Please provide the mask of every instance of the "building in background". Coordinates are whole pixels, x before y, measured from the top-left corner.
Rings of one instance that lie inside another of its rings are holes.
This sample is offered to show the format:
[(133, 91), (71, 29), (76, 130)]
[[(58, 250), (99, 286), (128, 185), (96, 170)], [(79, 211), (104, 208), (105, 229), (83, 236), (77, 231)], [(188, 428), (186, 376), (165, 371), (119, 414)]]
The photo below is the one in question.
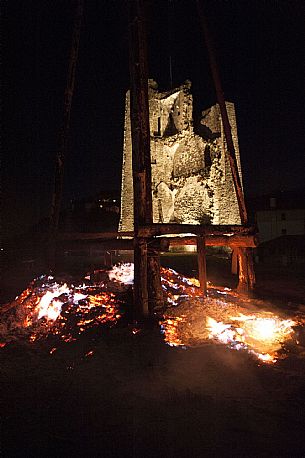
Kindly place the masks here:
[(285, 266), (291, 264), (299, 264), (305, 262), (305, 191), (294, 191), (292, 192), (282, 192), (257, 198), (250, 201), (250, 206), (255, 212), (255, 218), (259, 233), (260, 244), (257, 250), (256, 261), (261, 263), (270, 264), (277, 264)]
[(285, 235), (305, 235), (305, 201), (301, 202), (299, 198), (292, 198), (291, 194), (283, 194), (267, 197), (262, 199), (260, 208), (256, 208), (256, 220), (260, 236), (260, 241), (263, 242)]

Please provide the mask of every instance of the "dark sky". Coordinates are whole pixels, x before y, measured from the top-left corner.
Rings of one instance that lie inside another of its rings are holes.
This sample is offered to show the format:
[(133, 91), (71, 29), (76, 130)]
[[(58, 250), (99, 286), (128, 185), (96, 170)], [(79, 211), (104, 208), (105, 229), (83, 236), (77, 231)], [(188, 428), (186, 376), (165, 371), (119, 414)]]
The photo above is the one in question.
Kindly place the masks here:
[[(246, 193), (252, 195), (304, 187), (304, 105), (304, 84), (305, 2), (301, 0), (205, 0), (206, 12), (214, 37), (225, 97), (236, 105), (242, 166)], [(74, 6), (73, 0), (11, 0), (2, 4), (4, 64), (3, 69), (3, 119), (4, 131), (2, 181), (5, 231), (15, 232), (47, 214), (49, 210), (53, 178), (54, 164), (63, 112), (63, 98), (72, 30)], [(65, 188), (65, 200), (84, 197), (105, 189), (120, 189), (125, 93), (129, 86), (126, 2), (122, 0), (86, 0), (85, 5), (75, 91), (72, 108), (70, 151), (66, 165)], [(169, 55), (172, 57), (174, 87), (187, 79), (192, 80), (195, 114), (215, 103), (215, 95), (194, 0), (150, 0), (148, 8), (148, 29), (149, 73), (163, 89), (169, 88)]]

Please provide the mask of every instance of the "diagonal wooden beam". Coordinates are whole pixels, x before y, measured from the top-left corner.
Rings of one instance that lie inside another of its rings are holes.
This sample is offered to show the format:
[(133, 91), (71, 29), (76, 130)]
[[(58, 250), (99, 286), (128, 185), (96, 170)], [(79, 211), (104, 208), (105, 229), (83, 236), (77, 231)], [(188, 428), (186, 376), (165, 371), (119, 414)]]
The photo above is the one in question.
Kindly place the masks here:
[[(207, 21), (202, 4), (202, 0), (196, 0), (198, 14), (200, 18), (208, 53), (211, 71), (215, 87), (217, 99), (220, 109), (221, 115), (227, 146), (227, 153), (231, 169), (239, 210), (242, 225), (247, 225), (248, 221), (248, 217), (244, 197), (240, 176), (238, 170), (234, 144), (223, 91), (220, 77), (216, 60), (213, 41), (212, 41)], [(253, 290), (255, 283), (255, 274), (253, 264), (253, 254), (249, 248), (238, 248), (239, 272), (239, 281), (238, 290)]]
[(196, 0), (197, 8), (203, 30), (205, 41), (207, 48), (211, 71), (215, 87), (217, 99), (220, 109), (221, 115), (227, 146), (227, 153), (231, 169), (235, 191), (236, 193), (241, 221), (243, 225), (247, 225), (248, 219), (244, 196), (240, 176), (238, 172), (238, 169), (234, 144), (224, 96), (214, 50), (214, 45), (209, 30), (208, 24), (204, 12), (201, 0)]
[(70, 53), (67, 78), (64, 99), (64, 105), (63, 122), (61, 130), (59, 149), (56, 156), (54, 183), (50, 213), (49, 248), (48, 258), (49, 267), (55, 267), (55, 250), (56, 238), (58, 230), (59, 220), (64, 182), (64, 170), (68, 148), (68, 141), (70, 125), (71, 111), (75, 82), (75, 78), (79, 49), (81, 28), (84, 4), (84, 0), (77, 0)]

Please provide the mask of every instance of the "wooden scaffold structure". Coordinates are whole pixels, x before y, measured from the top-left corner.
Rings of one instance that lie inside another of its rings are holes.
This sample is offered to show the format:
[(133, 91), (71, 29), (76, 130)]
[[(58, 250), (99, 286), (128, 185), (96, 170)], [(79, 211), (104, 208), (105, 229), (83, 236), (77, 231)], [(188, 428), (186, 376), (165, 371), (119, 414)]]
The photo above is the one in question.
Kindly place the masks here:
[[(255, 281), (251, 249), (255, 244), (253, 229), (247, 227), (248, 219), (240, 177), (238, 171), (235, 151), (225, 102), (212, 44), (202, 6), (199, 0), (197, 0), (197, 7), (203, 30), (208, 51), (209, 59), (222, 119), (227, 146), (227, 151), (240, 213), (241, 227), (204, 225), (198, 226), (188, 225), (186, 229), (183, 225), (167, 224), (154, 224), (152, 212), (150, 141), (147, 59), (145, 29), (144, 0), (129, 0), (129, 35), (131, 111), (132, 158), (134, 201), (134, 267), (135, 271), (134, 290), (134, 303), (141, 315), (148, 315), (151, 311), (149, 304), (159, 305), (162, 300), (162, 291), (160, 277), (160, 253), (156, 247), (153, 251), (149, 247), (153, 241), (153, 237), (167, 233), (184, 233), (188, 232), (197, 234), (198, 270), (201, 294), (205, 296), (207, 292), (206, 257), (206, 240), (208, 236), (214, 237), (213, 244), (229, 244), (238, 260), (239, 272), (238, 290), (247, 293), (253, 289)], [(226, 240), (227, 233), (234, 234), (232, 240)], [(215, 236), (220, 237), (216, 242)]]
[[(251, 293), (255, 284), (255, 276), (252, 258), (252, 250), (257, 244), (255, 229), (249, 226), (244, 198), (226, 106), (207, 23), (200, 0), (196, 0), (199, 15), (209, 56), (210, 65), (225, 134), (227, 151), (240, 213), (241, 225), (222, 225), (158, 224), (153, 222), (151, 176), (150, 135), (148, 91), (148, 79), (144, 0), (129, 0), (128, 5), (129, 55), (131, 111), (132, 160), (134, 207), (134, 232), (121, 232), (81, 234), (57, 234), (57, 240), (99, 240), (100, 246), (104, 245), (109, 249), (134, 250), (134, 320), (149, 319), (153, 314), (154, 307), (163, 305), (163, 296), (160, 272), (160, 251), (168, 251), (169, 243), (187, 244), (191, 242), (197, 244), (198, 268), (201, 296), (207, 296), (206, 246), (229, 246), (233, 251), (233, 259), (237, 262), (239, 279), (237, 290), (243, 293)], [(161, 237), (169, 234), (178, 236), (169, 238)], [(132, 239), (121, 239), (125, 236), (132, 237)], [(195, 235), (182, 236), (190, 233)]]

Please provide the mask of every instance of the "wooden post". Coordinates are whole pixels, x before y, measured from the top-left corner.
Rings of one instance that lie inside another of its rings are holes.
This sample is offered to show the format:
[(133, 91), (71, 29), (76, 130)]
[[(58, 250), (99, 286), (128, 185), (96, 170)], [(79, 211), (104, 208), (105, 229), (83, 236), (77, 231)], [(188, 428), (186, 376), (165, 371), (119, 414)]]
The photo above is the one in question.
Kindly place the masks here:
[(51, 207), (50, 218), (49, 245), (48, 262), (50, 268), (55, 268), (55, 255), (56, 243), (61, 205), (62, 197), (64, 174), (64, 169), (65, 161), (68, 149), (68, 137), (70, 125), (71, 109), (75, 83), (75, 77), (77, 60), (78, 56), (80, 36), (81, 27), (83, 12), (83, 0), (78, 0), (77, 2), (75, 16), (72, 40), (67, 79), (64, 100), (64, 110), (63, 123), (60, 138), (60, 146), (56, 157), (55, 176)]
[(149, 297), (148, 305), (150, 314), (152, 314), (154, 307), (163, 308), (164, 304), (164, 299), (161, 281), (161, 277), (160, 270), (161, 266), (160, 261), (160, 251), (148, 245), (148, 299)]
[(204, 296), (208, 295), (207, 294), (207, 285), (206, 264), (206, 254), (205, 241), (205, 237), (203, 236), (198, 236), (197, 239), (197, 246), (198, 268), (198, 273), (200, 285), (201, 294)]
[(130, 103), (131, 125), (134, 204), (134, 304), (136, 317), (147, 316), (149, 312), (148, 305), (147, 276), (147, 239), (139, 236), (139, 227), (145, 224), (152, 223), (151, 167), (150, 160), (150, 132), (149, 117), (147, 57), (144, 12), (144, 7), (143, 0), (129, 0), (129, 53), (130, 75)]
[(236, 248), (237, 247), (233, 248), (231, 258), (231, 273), (236, 275), (237, 273), (238, 275), (238, 254)]
[(112, 265), (112, 251), (107, 251), (109, 250), (105, 251), (105, 262), (106, 266), (111, 267)]
[(135, 237), (134, 242), (134, 312), (133, 310), (134, 319), (138, 320), (149, 315), (148, 298), (147, 270), (147, 240), (139, 237)]
[(253, 258), (252, 253), (249, 248), (236, 248), (237, 255), (238, 259), (238, 268), (239, 280), (237, 290), (241, 293), (248, 294), (254, 289), (255, 281), (253, 262)]

